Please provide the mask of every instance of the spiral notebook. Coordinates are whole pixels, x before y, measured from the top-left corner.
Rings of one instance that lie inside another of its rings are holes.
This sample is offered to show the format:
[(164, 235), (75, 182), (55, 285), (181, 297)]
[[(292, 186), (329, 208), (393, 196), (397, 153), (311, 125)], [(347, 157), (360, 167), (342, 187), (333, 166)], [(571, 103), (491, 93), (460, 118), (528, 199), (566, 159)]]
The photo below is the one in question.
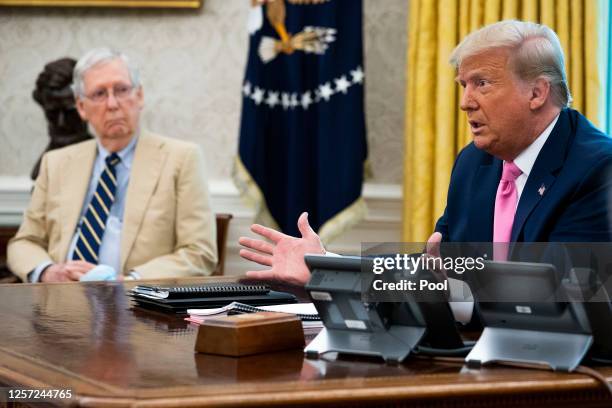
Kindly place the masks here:
[(302, 303), (285, 305), (263, 306), (258, 307), (237, 302), (232, 302), (232, 303), (220, 308), (202, 309), (190, 309), (186, 312), (193, 316), (212, 316), (225, 313), (230, 314), (236, 314), (251, 313), (269, 311), (280, 312), (294, 314), (304, 321), (320, 321), (321, 319), (312, 303)]
[(209, 319), (222, 315), (228, 315), (259, 312), (270, 311), (294, 314), (301, 319), (305, 336), (310, 338), (319, 333), (323, 326), (321, 319), (312, 303), (302, 303), (259, 306), (257, 307), (237, 302), (234, 302), (221, 308), (203, 309), (190, 309), (186, 312), (190, 315), (185, 318), (186, 321), (200, 325)]
[(213, 284), (190, 285), (176, 286), (158, 286), (138, 285), (132, 289), (132, 293), (156, 299), (170, 299), (191, 298), (201, 296), (211, 297), (232, 296), (266, 295), (271, 289), (266, 285), (247, 285), (236, 283), (215, 283)]

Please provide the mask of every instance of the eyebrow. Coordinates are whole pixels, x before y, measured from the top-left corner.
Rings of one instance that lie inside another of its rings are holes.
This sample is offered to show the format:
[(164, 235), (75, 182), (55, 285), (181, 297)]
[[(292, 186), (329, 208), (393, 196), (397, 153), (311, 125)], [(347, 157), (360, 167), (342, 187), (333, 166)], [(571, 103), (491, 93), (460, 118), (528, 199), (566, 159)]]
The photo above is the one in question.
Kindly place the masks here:
[[(487, 70), (485, 69), (479, 68), (481, 69), (476, 69), (472, 71), (470, 71), (465, 79), (466, 82), (471, 80), (474, 78), (479, 78), (486, 74)], [(461, 80), (459, 75), (458, 74), (455, 78), (455, 82), (460, 83)]]

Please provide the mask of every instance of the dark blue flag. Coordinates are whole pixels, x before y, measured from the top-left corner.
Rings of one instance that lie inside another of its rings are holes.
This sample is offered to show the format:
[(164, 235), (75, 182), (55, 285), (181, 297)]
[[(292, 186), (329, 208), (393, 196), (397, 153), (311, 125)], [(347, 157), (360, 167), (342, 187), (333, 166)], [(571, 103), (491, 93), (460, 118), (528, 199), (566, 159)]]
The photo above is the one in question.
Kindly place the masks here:
[(249, 21), (250, 41), (249, 56), (244, 83), (238, 159), (234, 168), (234, 180), (240, 191), (256, 205), (258, 222), (277, 227), (291, 235), (299, 235), (296, 224), (300, 212), (308, 211), (310, 223), (326, 242), (363, 217), (365, 209), (361, 194), (367, 152), (364, 107), (364, 78), (362, 36), (362, 0), (277, 0), (252, 9)]

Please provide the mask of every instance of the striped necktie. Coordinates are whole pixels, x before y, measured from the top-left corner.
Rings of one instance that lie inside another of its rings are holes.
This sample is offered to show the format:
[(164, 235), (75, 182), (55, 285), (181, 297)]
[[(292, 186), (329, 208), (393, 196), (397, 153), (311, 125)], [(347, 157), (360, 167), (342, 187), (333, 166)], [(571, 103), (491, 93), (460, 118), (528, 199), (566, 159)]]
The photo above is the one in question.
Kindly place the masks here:
[(113, 153), (106, 158), (106, 165), (99, 179), (96, 189), (79, 226), (77, 242), (75, 248), (72, 258), (74, 260), (81, 260), (89, 262), (93, 264), (98, 264), (99, 249), (104, 232), (111, 207), (115, 199), (115, 194), (117, 185), (115, 167), (121, 160), (116, 153)]

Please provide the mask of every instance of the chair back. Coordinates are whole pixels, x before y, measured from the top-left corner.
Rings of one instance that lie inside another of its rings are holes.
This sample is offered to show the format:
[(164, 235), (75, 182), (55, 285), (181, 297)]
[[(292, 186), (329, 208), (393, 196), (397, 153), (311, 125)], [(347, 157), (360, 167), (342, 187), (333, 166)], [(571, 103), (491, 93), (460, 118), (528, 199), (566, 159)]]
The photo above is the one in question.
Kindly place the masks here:
[(215, 269), (212, 274), (214, 276), (220, 276), (224, 274), (224, 270), (226, 254), (226, 248), (229, 226), (230, 222), (234, 215), (227, 213), (217, 213), (216, 216), (217, 241), (218, 259), (218, 263)]

